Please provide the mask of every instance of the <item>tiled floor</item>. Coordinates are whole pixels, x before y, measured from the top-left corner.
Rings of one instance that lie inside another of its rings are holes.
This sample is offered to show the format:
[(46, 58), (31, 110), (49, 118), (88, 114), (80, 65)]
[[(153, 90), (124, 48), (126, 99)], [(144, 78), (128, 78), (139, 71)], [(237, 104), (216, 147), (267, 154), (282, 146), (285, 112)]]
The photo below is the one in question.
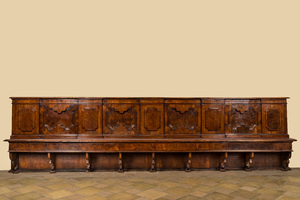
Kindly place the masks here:
[(180, 199), (184, 200), (205, 199), (235, 200), (250, 199), (286, 199), (290, 200), (295, 199), (300, 199), (300, 169), (294, 169), (291, 171), (254, 171), (250, 172), (238, 171), (229, 171), (225, 172), (213, 171), (195, 171), (188, 173), (181, 171), (167, 171), (151, 173), (146, 171), (142, 172), (136, 172), (134, 171), (122, 173), (114, 172), (59, 172), (54, 174), (50, 174), (45, 172), (11, 174), (4, 171), (0, 171), (0, 200), (5, 199), (73, 199), (102, 200), (106, 199), (117, 200), (115, 199), (125, 200), (136, 199), (140, 200), (155, 199), (166, 200)]

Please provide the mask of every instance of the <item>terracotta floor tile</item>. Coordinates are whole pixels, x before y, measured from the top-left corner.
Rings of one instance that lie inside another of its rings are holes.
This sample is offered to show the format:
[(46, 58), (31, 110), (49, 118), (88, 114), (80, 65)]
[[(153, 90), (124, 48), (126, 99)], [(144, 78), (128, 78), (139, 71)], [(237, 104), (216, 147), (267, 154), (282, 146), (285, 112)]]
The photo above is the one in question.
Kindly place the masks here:
[(248, 199), (253, 199), (259, 196), (260, 196), (260, 194), (253, 192), (252, 192), (246, 190), (239, 189), (229, 194), (230, 195), (236, 197), (242, 197)]
[(191, 190), (178, 187), (172, 187), (174, 188), (170, 188), (164, 191), (164, 192), (180, 196), (184, 196), (189, 194), (193, 191)]
[(56, 183), (49, 185), (48, 185), (45, 187), (52, 190), (56, 190), (66, 188), (70, 186), (71, 186), (71, 185), (64, 182), (59, 182), (61, 183)]
[(216, 187), (203, 185), (204, 184), (200, 185), (199, 185), (192, 188), (194, 190), (203, 192), (208, 193), (215, 191), (215, 190), (219, 188)]
[(107, 198), (97, 195), (93, 195), (91, 196), (86, 197), (79, 199), (82, 200), (107, 200)]
[(167, 193), (159, 191), (152, 189), (151, 189), (135, 194), (137, 195), (145, 198), (152, 199), (157, 199), (162, 197), (166, 195), (167, 195)]
[(207, 195), (208, 194), (203, 192), (197, 191), (195, 191), (191, 193), (190, 194), (197, 197), (203, 197)]
[(280, 188), (280, 190), (288, 191), (295, 192), (300, 192), (300, 186), (288, 185), (282, 185)]
[(33, 192), (29, 192), (31, 193), (22, 194), (17, 196), (15, 196), (10, 199), (15, 200), (27, 200), (36, 199), (42, 197), (41, 195)]
[(295, 197), (283, 195), (279, 197), (275, 200), (298, 200), (300, 199)]
[(133, 187), (131, 188), (142, 190), (142, 191), (145, 190), (156, 187), (156, 185), (142, 182), (138, 182), (130, 186)]
[(187, 195), (189, 196), (182, 197), (177, 200), (196, 200), (203, 199), (192, 195)]
[(44, 194), (45, 196), (53, 199), (57, 199), (62, 198), (73, 195), (73, 193), (65, 190), (58, 190), (48, 193)]
[(6, 187), (0, 187), (0, 196), (1, 194), (10, 193), (14, 191)]
[(139, 197), (137, 196), (136, 195), (123, 192), (124, 193), (119, 193), (113, 194), (107, 197), (108, 199), (115, 200), (123, 200), (127, 199), (125, 200), (131, 200), (136, 199)]
[(100, 192), (101, 192), (101, 190), (93, 187), (85, 187), (87, 188), (83, 188), (79, 190), (75, 191), (75, 193), (76, 193), (83, 196), (91, 196)]
[(15, 189), (14, 190), (20, 193), (26, 193), (34, 191), (43, 189), (42, 187), (35, 185), (25, 185), (27, 186), (17, 188)]
[(226, 188), (226, 189), (235, 190), (240, 188), (242, 186), (239, 185), (226, 182), (223, 182), (219, 184), (218, 183), (217, 187)]
[(210, 194), (209, 193), (206, 197), (205, 195), (205, 199), (212, 200), (231, 200), (235, 198), (233, 197), (228, 195), (215, 192), (214, 192)]

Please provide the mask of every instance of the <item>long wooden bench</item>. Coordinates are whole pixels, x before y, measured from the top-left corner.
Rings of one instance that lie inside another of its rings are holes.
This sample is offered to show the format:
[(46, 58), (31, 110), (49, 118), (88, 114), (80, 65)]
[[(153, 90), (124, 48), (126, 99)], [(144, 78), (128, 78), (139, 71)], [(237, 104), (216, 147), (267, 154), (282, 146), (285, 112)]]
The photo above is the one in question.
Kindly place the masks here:
[(12, 97), (13, 112), (12, 123), (12, 136), (8, 139), (11, 164), (11, 172), (51, 170), (49, 172), (62, 171), (118, 170), (121, 172), (132, 169), (153, 171), (174, 169), (179, 170), (217, 169), (221, 171), (228, 169), (276, 169), (289, 170), (289, 160), (291, 156), (293, 139), (289, 138), (287, 130), (287, 121), (286, 98), (78, 98)]

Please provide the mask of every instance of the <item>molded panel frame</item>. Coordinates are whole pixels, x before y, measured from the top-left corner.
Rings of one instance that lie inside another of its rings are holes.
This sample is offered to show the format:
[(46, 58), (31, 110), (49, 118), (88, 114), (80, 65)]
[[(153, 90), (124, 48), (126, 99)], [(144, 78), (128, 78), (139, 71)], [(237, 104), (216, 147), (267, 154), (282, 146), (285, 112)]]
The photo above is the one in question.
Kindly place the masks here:
[(202, 107), (202, 136), (206, 136), (208, 134), (224, 134), (224, 138), (225, 137), (224, 130), (224, 104), (216, 103), (212, 104), (203, 104)]
[(262, 104), (262, 124), (263, 134), (287, 134), (287, 123), (286, 108), (286, 104), (282, 104), (278, 103), (279, 104)]
[(31, 103), (25, 104), (19, 103), (21, 104), (13, 104), (12, 126), (12, 135), (38, 135), (39, 133), (39, 105), (37, 104)]
[(79, 103), (79, 109), (78, 114), (79, 120), (79, 128), (78, 137), (102, 137), (102, 100), (80, 100)]
[(164, 137), (164, 108), (163, 104), (141, 104), (141, 137), (152, 137), (150, 136), (157, 137)]

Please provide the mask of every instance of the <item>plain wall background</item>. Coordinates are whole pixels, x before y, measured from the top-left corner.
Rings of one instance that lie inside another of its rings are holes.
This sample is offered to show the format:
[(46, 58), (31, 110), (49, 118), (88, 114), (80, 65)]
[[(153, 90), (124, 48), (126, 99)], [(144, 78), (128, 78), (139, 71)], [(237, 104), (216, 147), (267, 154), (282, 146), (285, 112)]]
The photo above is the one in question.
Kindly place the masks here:
[[(292, 138), (299, 138), (300, 131), (299, 120), (300, 107), (299, 80), (300, 54), (300, 1), (296, 0), (287, 1), (267, 0), (242, 1), (238, 0), (184, 1), (169, 0), (137, 1), (128, 0), (123, 1), (31, 1), (8, 1), (0, 0), (0, 65), (1, 69), (0, 128), (0, 170), (7, 170), (11, 167), (7, 151), (9, 145), (2, 140), (11, 137), (11, 105), (10, 96), (78, 96), (121, 97), (232, 97), (292, 97), (288, 102), (288, 123), (289, 133)], [(300, 168), (300, 141), (295, 143), (290, 166)]]

